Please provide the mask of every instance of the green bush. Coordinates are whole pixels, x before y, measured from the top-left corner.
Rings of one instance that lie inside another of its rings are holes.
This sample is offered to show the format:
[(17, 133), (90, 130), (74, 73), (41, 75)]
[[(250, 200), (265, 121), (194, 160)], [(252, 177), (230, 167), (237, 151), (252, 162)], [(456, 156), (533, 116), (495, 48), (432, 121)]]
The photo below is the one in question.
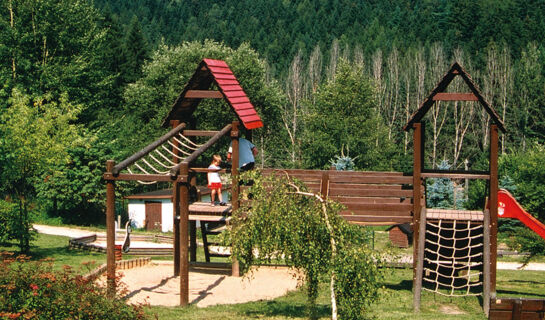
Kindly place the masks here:
[(545, 222), (545, 165), (545, 145), (536, 144), (525, 150), (517, 152), (500, 157), (499, 162), (499, 173), (500, 177), (509, 176), (514, 184), (514, 190), (511, 190), (524, 209), (540, 220)]
[(108, 298), (106, 294), (106, 289), (98, 286), (93, 282), (87, 280), (73, 272), (70, 267), (66, 266), (63, 271), (52, 271), (52, 263), (47, 261), (31, 262), (24, 255), (13, 259), (9, 254), (3, 253), (0, 265), (0, 319), (146, 319), (142, 305), (127, 305), (120, 297)]

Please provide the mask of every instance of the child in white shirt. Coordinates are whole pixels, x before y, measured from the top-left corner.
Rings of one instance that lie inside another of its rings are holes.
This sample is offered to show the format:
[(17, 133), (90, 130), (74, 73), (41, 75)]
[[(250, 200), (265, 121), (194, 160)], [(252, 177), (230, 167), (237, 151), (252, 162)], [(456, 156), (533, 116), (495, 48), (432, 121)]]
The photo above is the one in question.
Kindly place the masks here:
[[(208, 172), (207, 176), (208, 180), (208, 187), (211, 191), (211, 204), (215, 206), (215, 197), (217, 192), (219, 202), (220, 206), (225, 206), (226, 204), (222, 199), (222, 189), (221, 191), (222, 185), (221, 180), (218, 172)], [(211, 163), (207, 169), (221, 170), (220, 165), (222, 160), (220, 155), (214, 155)]]

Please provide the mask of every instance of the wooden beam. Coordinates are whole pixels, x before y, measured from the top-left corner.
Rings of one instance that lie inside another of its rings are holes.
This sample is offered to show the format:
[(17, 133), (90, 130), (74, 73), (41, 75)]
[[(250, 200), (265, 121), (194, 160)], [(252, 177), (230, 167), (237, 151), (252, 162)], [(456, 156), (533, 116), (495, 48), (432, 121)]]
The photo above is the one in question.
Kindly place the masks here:
[[(188, 259), (189, 253), (188, 251), (189, 237), (188, 231), (189, 227), (189, 222), (188, 218), (189, 214), (189, 183), (180, 183), (178, 188), (179, 194), (179, 210), (180, 214), (179, 227), (179, 234), (180, 266), (179, 274), (180, 280), (180, 306), (187, 306), (189, 303), (189, 263)], [(183, 163), (180, 169), (180, 175), (188, 176), (188, 168), (187, 164)]]
[(212, 136), (216, 135), (219, 131), (200, 130), (183, 130), (182, 133), (185, 136)]
[(465, 173), (445, 172), (423, 172), (422, 174), (421, 172), (421, 177), (426, 178), (440, 178), (461, 179), (480, 179), (489, 180), (490, 178), (490, 174)]
[(224, 98), (223, 94), (219, 91), (211, 90), (187, 90), (184, 98), (205, 98), (220, 99)]
[(494, 124), (490, 128), (490, 157), (489, 162), (490, 180), (489, 184), (490, 222), (490, 274), (491, 272), (490, 281), (490, 290), (491, 296), (496, 296), (496, 280), (497, 246), (498, 216), (498, 204), (497, 206), (498, 197), (498, 126)]
[(171, 130), (166, 134), (161, 137), (138, 152), (134, 154), (120, 163), (114, 167), (111, 171), (114, 175), (118, 175), (120, 171), (142, 158), (155, 149), (167, 141), (175, 135), (185, 128), (186, 124), (182, 123), (175, 128)]
[[(179, 209), (179, 186), (178, 182), (174, 182), (173, 185), (172, 201), (173, 205), (173, 231), (174, 237), (173, 242), (174, 264), (174, 268), (173, 272), (174, 276), (179, 276), (180, 264), (179, 238), (179, 218), (180, 214)], [(172, 153), (173, 153), (172, 160), (175, 164), (179, 162), (178, 156), (179, 152), (174, 146), (178, 147), (178, 143), (175, 139), (173, 142)], [(178, 126), (180, 122), (179, 120), (171, 120), (171, 126), (174, 127)]]
[[(170, 170), (170, 174), (172, 177), (176, 177), (182, 165), (187, 165), (187, 166), (199, 156), (203, 153), (220, 139), (224, 135), (231, 131), (232, 124), (228, 124), (230, 125), (225, 126), (222, 130), (217, 133), (209, 140), (198, 149), (186, 158), (180, 163), (174, 167)], [(181, 175), (182, 179), (185, 176)]]
[[(116, 293), (115, 275), (116, 271), (115, 256), (115, 183), (112, 179), (106, 182), (106, 215), (107, 237), (106, 241), (107, 243), (107, 293), (109, 297), (114, 297)], [(114, 160), (108, 160), (106, 163), (106, 169), (108, 173), (111, 173), (115, 165)]]
[(171, 182), (175, 181), (175, 177), (170, 175), (148, 174), (119, 174), (116, 176), (110, 172), (106, 172), (103, 176), (104, 180), (115, 181), (153, 181), (160, 181)]
[[(419, 239), (420, 222), (420, 216), (422, 208), (421, 201), (422, 194), (420, 189), (421, 183), (421, 177), (423, 157), (423, 127), (421, 122), (417, 122), (412, 124), (414, 129), (413, 136), (413, 219), (412, 223), (413, 233), (413, 239)], [(413, 290), (417, 285), (417, 263), (419, 255), (419, 250), (423, 250), (419, 246), (417, 241), (413, 241)]]
[(440, 92), (442, 93), (437, 93), (433, 98), (434, 101), (478, 101), (478, 97), (476, 96), (472, 93), (452, 93)]
[[(231, 145), (232, 149), (231, 158), (231, 165), (232, 187), (232, 210), (234, 211), (238, 209), (240, 205), (239, 198), (240, 189), (239, 180), (239, 121), (234, 121), (231, 125)], [(240, 276), (240, 270), (239, 261), (237, 260), (235, 255), (231, 255), (232, 263), (231, 272), (232, 276), (236, 277)]]
[(423, 277), (424, 253), (425, 240), (426, 226), (426, 209), (422, 207), (422, 211), (420, 215), (420, 224), (418, 227), (418, 238), (414, 238), (413, 243), (418, 243), (418, 248), (420, 248), (417, 255), (416, 266), (416, 276), (413, 287), (413, 308), (415, 312), (420, 312), (421, 296), (422, 285)]

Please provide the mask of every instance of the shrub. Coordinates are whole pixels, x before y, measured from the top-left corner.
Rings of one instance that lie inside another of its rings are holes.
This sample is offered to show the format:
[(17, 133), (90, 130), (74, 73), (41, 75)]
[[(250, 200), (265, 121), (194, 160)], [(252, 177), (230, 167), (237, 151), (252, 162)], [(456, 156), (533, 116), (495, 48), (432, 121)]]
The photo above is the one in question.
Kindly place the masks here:
[(278, 177), (261, 175), (259, 171), (255, 170), (242, 174), (243, 179), (252, 180), (253, 184), (247, 191), (247, 196), (252, 200), (244, 203), (239, 210), (234, 212), (229, 238), (223, 241), (232, 243), (233, 254), (241, 263), (242, 270), (247, 271), (250, 266), (279, 261), (302, 272), (306, 286), (310, 318), (315, 318), (317, 314), (316, 302), (319, 282), (329, 278), (332, 309), (332, 316), (337, 313), (333, 305), (338, 306), (338, 315), (343, 319), (362, 319), (369, 306), (379, 298), (378, 290), (383, 277), (383, 270), (378, 268), (383, 264), (380, 254), (370, 248), (370, 234), (365, 228), (350, 224), (337, 213), (343, 208), (340, 204), (308, 192), (302, 184), (285, 176)]
[(23, 255), (13, 259), (9, 254), (3, 253), (0, 265), (0, 319), (146, 319), (142, 305), (127, 305), (120, 297), (109, 298), (106, 294), (106, 289), (98, 286), (94, 283), (73, 272), (70, 267), (66, 266), (63, 271), (53, 271), (51, 262), (45, 261), (33, 262)]

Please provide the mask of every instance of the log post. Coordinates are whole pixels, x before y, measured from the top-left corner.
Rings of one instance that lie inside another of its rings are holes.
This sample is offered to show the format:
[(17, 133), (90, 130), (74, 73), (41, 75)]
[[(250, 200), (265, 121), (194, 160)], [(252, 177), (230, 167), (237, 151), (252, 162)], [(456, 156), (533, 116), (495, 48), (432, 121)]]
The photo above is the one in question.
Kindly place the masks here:
[[(197, 251), (197, 244), (196, 225), (196, 221), (192, 220), (194, 221), (189, 221), (189, 229), (190, 249), (189, 253), (190, 257), (190, 261), (194, 262), (196, 261)], [(190, 187), (191, 189), (196, 188), (197, 183), (197, 179), (195, 174), (191, 174), (190, 181)]]
[[(173, 186), (173, 193), (172, 197), (173, 209), (173, 231), (174, 237), (173, 242), (174, 264), (174, 276), (179, 276), (180, 263), (179, 238), (179, 198), (178, 183), (174, 181)], [(180, 120), (172, 120), (170, 123), (172, 128), (176, 127), (180, 124)], [(178, 158), (174, 155), (171, 160), (175, 163), (178, 163)], [(178, 150), (173, 147), (172, 152), (176, 155), (178, 155)], [(174, 145), (178, 146), (177, 141), (173, 141)]]
[(183, 163), (180, 169), (179, 178), (180, 183), (178, 187), (179, 195), (179, 210), (180, 214), (179, 225), (179, 245), (180, 267), (179, 271), (180, 281), (180, 306), (187, 306), (189, 303), (189, 278), (188, 274), (189, 270), (188, 251), (188, 244), (189, 240), (188, 236), (189, 208), (189, 166), (187, 163)]
[[(239, 174), (239, 122), (235, 120), (232, 124), (231, 133), (231, 144), (232, 150), (231, 157), (231, 161), (232, 169), (231, 167), (232, 181), (232, 198), (231, 200), (233, 212), (239, 208), (239, 197), (240, 193)], [(232, 254), (232, 276), (240, 277), (240, 272), (239, 263), (235, 256)]]
[(498, 173), (498, 126), (493, 124), (490, 129), (490, 157), (489, 161), (490, 179), (489, 187), (490, 219), (490, 290), (492, 298), (496, 296), (496, 273), (497, 251), (497, 241), (498, 219)]
[[(108, 296), (112, 297), (115, 296), (116, 290), (116, 285), (115, 276), (116, 271), (115, 258), (115, 184), (114, 180), (106, 180), (106, 216), (107, 238), (107, 290)], [(106, 171), (111, 174), (116, 162), (112, 160), (108, 160), (106, 163)]]
[[(413, 126), (414, 130), (413, 135), (413, 227), (413, 239), (419, 239), (420, 222), (420, 217), (422, 206), (421, 200), (422, 196), (421, 189), (421, 177), (423, 158), (423, 144), (422, 123), (414, 123)], [(417, 259), (418, 261), (420, 247), (419, 246), (418, 241), (413, 241), (413, 290), (417, 284)]]

